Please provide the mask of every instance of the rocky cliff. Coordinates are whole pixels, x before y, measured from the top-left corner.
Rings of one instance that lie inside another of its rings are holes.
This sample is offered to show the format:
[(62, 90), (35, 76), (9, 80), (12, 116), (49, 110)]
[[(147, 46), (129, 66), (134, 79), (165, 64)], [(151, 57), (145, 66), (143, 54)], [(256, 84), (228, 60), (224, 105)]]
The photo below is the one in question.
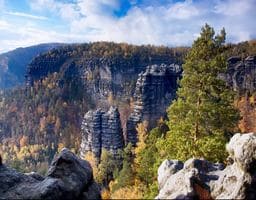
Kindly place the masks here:
[(228, 60), (228, 68), (227, 72), (225, 76), (225, 79), (230, 86), (234, 88), (235, 91), (239, 92), (239, 94), (245, 94), (245, 92), (249, 92), (251, 94), (256, 91), (256, 56), (248, 56), (243, 60), (239, 57), (230, 57)]
[(256, 199), (256, 166), (255, 168), (256, 160), (256, 133), (249, 133), (247, 134), (237, 134), (233, 136), (227, 146), (227, 150), (229, 154), (228, 162), (229, 164), (225, 167), (221, 164), (217, 163), (215, 164), (202, 159), (195, 159), (193, 158), (188, 160), (184, 163), (174, 160), (165, 160), (158, 169), (158, 173), (159, 193), (156, 199), (193, 199), (197, 198), (202, 199)]
[(35, 81), (40, 80), (52, 73), (56, 72), (62, 74), (71, 67), (75, 67), (87, 91), (96, 101), (106, 97), (111, 93), (116, 97), (128, 98), (133, 95), (136, 81), (140, 72), (146, 69), (146, 66), (150, 65), (163, 63), (167, 64), (176, 63), (180, 63), (187, 50), (186, 48), (181, 48), (177, 50), (165, 47), (143, 46), (137, 46), (125, 44), (118, 44), (106, 42), (96, 42), (87, 44), (71, 45), (61, 48), (53, 50), (35, 58), (28, 67), (26, 75), (26, 83), (28, 87), (32, 86)]
[(152, 65), (147, 67), (145, 71), (140, 73), (136, 85), (134, 96), (134, 108), (127, 122), (127, 142), (131, 142), (132, 144), (136, 144), (137, 139), (136, 132), (136, 126), (138, 123), (146, 120), (149, 125), (149, 129), (155, 126), (157, 121), (161, 117), (165, 117), (167, 108), (175, 97), (175, 94), (178, 86), (177, 81), (181, 74), (181, 67), (177, 65), (173, 64), (169, 65), (162, 64), (160, 65)]
[(72, 152), (67, 149), (63, 149), (60, 154), (55, 157), (45, 177), (35, 173), (23, 174), (12, 169), (0, 163), (0, 199), (69, 199), (99, 199), (101, 198), (99, 186), (94, 182), (93, 177), (92, 169), (89, 163), (76, 157)]
[(118, 149), (122, 149), (124, 146), (124, 139), (122, 130), (121, 125), (119, 110), (115, 107), (111, 107), (107, 112), (105, 112), (99, 109), (95, 111), (90, 111), (85, 114), (81, 127), (82, 139), (80, 152), (82, 159), (88, 151), (93, 152), (96, 158), (100, 158), (101, 152), (103, 148), (109, 151), (115, 155), (117, 153)]

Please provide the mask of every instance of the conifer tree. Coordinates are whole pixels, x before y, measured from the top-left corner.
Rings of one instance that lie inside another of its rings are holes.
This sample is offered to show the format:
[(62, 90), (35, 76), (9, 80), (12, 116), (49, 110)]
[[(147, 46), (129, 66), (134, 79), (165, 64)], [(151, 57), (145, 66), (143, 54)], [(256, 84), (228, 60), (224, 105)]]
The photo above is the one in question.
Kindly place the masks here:
[(221, 79), (219, 75), (225, 72), (227, 66), (224, 54), (224, 45), (226, 34), (224, 29), (216, 36), (213, 28), (206, 24), (202, 29), (199, 37), (194, 42), (191, 49), (186, 58), (183, 67), (183, 76), (180, 82), (180, 87), (177, 93), (177, 99), (171, 105), (168, 110), (168, 114), (169, 120), (168, 125), (170, 130), (165, 139), (160, 141), (158, 145), (160, 152), (164, 152), (172, 159), (176, 159), (185, 160), (191, 157), (202, 157), (214, 161), (222, 161), (225, 157), (225, 145), (228, 134), (232, 133), (239, 119), (239, 113), (233, 106), (234, 98), (234, 94)]

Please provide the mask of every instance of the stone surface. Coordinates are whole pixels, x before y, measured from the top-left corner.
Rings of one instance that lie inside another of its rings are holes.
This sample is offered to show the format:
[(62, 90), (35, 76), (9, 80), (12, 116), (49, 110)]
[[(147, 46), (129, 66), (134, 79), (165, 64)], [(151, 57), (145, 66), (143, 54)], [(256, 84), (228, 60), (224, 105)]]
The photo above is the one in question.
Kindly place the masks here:
[[(138, 75), (141, 71), (145, 70), (148, 65), (159, 64), (163, 63), (167, 64), (176, 63), (181, 63), (182, 58), (184, 53), (179, 53), (173, 54), (173, 50), (169, 48), (165, 48), (158, 52), (155, 52), (154, 47), (146, 46), (141, 47), (137, 46), (127, 45), (126, 53), (124, 52), (123, 45), (103, 42), (97, 43), (81, 44), (69, 45), (59, 49), (53, 50), (45, 54), (35, 57), (29, 65), (26, 74), (26, 83), (28, 87), (32, 86), (35, 81), (40, 80), (52, 73), (57, 72), (61, 74), (69, 68), (71, 62), (74, 64), (79, 73), (78, 79), (82, 79), (82, 82), (87, 93), (96, 101), (106, 99), (111, 92), (116, 97), (120, 97), (125, 99), (131, 97), (134, 91), (136, 82)], [(109, 53), (113, 55), (105, 55)]]
[(247, 134), (237, 134), (233, 136), (227, 146), (227, 150), (229, 154), (229, 159), (230, 164), (224, 168), (224, 165), (216, 163), (216, 164), (207, 161), (203, 159), (197, 159), (193, 158), (186, 161), (183, 165), (177, 161), (171, 161), (165, 160), (161, 165), (158, 170), (159, 193), (156, 199), (192, 199), (196, 198), (203, 199), (256, 199), (256, 133), (249, 133)]
[(93, 181), (92, 169), (89, 163), (76, 157), (72, 152), (67, 149), (63, 149), (60, 154), (55, 157), (45, 178), (39, 175), (31, 174), (23, 174), (12, 169), (4, 165), (0, 165), (0, 199), (90, 199), (101, 199), (100, 190), (97, 184)]
[(230, 86), (234, 88), (234, 90), (240, 92), (238, 93), (242, 94), (246, 92), (254, 92), (256, 89), (256, 56), (249, 56), (243, 60), (239, 57), (230, 57), (228, 60), (228, 67), (227, 72), (224, 76), (224, 78)]
[(118, 151), (118, 149), (122, 149), (124, 146), (124, 139), (121, 124), (119, 110), (115, 107), (111, 107), (107, 112), (103, 112), (103, 111), (99, 109), (95, 111), (90, 111), (85, 114), (82, 124), (81, 128), (82, 138), (80, 154), (83, 159), (87, 152), (93, 152), (96, 157), (100, 159), (101, 152), (103, 148), (109, 151), (115, 155)]
[(177, 88), (177, 80), (180, 75), (181, 71), (181, 67), (177, 65), (173, 64), (169, 65), (162, 64), (160, 65), (156, 65), (148, 66), (145, 72), (140, 73), (136, 85), (134, 96), (134, 109), (129, 118), (127, 122), (127, 142), (130, 142), (135, 145), (137, 141), (136, 125), (144, 120), (148, 121), (149, 129), (155, 127), (157, 120), (161, 117), (165, 117), (166, 113), (166, 109), (173, 99), (174, 99)]
[(226, 167), (220, 174), (219, 178), (214, 185), (212, 193), (213, 198), (224, 199), (256, 199), (256, 133), (250, 133), (248, 134), (237, 134), (232, 138), (227, 146), (227, 150), (229, 154), (229, 160), (234, 163)]

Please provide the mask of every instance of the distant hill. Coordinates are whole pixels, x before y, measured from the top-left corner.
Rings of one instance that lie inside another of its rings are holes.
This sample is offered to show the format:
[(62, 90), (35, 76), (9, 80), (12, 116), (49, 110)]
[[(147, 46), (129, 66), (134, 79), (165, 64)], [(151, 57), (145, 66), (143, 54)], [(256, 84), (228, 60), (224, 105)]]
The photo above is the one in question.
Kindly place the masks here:
[(1, 54), (0, 55), (0, 89), (12, 88), (13, 87), (20, 85), (24, 83), (24, 77), (27, 65), (29, 64), (34, 57), (40, 54), (49, 50), (63, 45), (64, 44), (56, 43), (48, 43), (46, 44), (41, 44), (24, 48), (18, 48), (14, 50)]

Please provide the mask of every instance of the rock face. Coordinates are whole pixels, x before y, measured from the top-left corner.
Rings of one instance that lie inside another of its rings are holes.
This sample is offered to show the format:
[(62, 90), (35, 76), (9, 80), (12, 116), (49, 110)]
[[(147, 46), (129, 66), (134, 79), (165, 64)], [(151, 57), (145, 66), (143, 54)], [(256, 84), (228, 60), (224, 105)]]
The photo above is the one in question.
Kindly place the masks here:
[(145, 72), (140, 73), (137, 81), (136, 86), (134, 97), (134, 109), (129, 118), (127, 122), (127, 142), (131, 142), (132, 144), (136, 144), (137, 139), (136, 132), (136, 125), (140, 122), (145, 120), (149, 122), (149, 129), (155, 126), (157, 121), (161, 116), (165, 116), (167, 106), (169, 105), (174, 98), (177, 88), (177, 80), (181, 73), (181, 67), (173, 64), (169, 65), (162, 64), (160, 65), (156, 65), (148, 66)]
[(186, 51), (177, 52), (174, 54), (171, 48), (143, 46), (124, 45), (106, 42), (97, 42), (95, 43), (72, 45), (68, 45), (58, 49), (53, 50), (45, 54), (35, 57), (28, 67), (26, 74), (26, 86), (31, 87), (35, 81), (45, 78), (48, 75), (55, 72), (59, 73), (60, 75), (69, 68), (70, 63), (74, 63), (75, 67), (79, 73), (78, 78), (83, 80), (82, 82), (86, 91), (94, 100), (105, 99), (111, 92), (115, 97), (130, 98), (134, 91), (136, 82), (138, 75), (141, 71), (145, 70), (147, 65), (159, 64), (163, 63), (167, 64), (176, 63), (181, 63), (184, 55)]
[(119, 110), (115, 107), (111, 107), (107, 112), (103, 112), (103, 111), (99, 109), (95, 111), (90, 111), (85, 114), (82, 124), (81, 129), (82, 136), (81, 149), (81, 156), (83, 159), (87, 152), (93, 152), (96, 157), (100, 159), (101, 152), (103, 148), (109, 151), (115, 155), (117, 153), (118, 149), (122, 149), (124, 146), (124, 139), (122, 130), (121, 125)]
[(223, 164), (215, 164), (202, 159), (190, 159), (184, 163), (184, 164), (178, 161), (171, 161), (165, 160), (158, 169), (158, 173), (159, 193), (156, 199), (192, 199), (196, 198), (205, 199), (255, 199), (256, 197), (256, 154), (256, 133), (249, 133), (247, 134), (237, 134), (233, 136), (227, 146), (227, 150), (229, 154), (229, 161), (231, 162), (225, 169)]
[(98, 185), (94, 182), (93, 178), (92, 169), (89, 163), (76, 157), (72, 152), (67, 149), (63, 149), (58, 156), (55, 157), (47, 173), (46, 177), (43, 177), (34, 173), (30, 174), (23, 174), (16, 171), (4, 165), (0, 165), (0, 199), (101, 199), (100, 192)]
[(226, 74), (225, 75), (225, 79), (229, 85), (233, 87), (235, 91), (237, 91), (242, 94), (246, 91), (253, 92), (256, 90), (256, 56), (250, 56), (243, 60), (239, 57), (232, 57), (228, 59), (228, 69)]

